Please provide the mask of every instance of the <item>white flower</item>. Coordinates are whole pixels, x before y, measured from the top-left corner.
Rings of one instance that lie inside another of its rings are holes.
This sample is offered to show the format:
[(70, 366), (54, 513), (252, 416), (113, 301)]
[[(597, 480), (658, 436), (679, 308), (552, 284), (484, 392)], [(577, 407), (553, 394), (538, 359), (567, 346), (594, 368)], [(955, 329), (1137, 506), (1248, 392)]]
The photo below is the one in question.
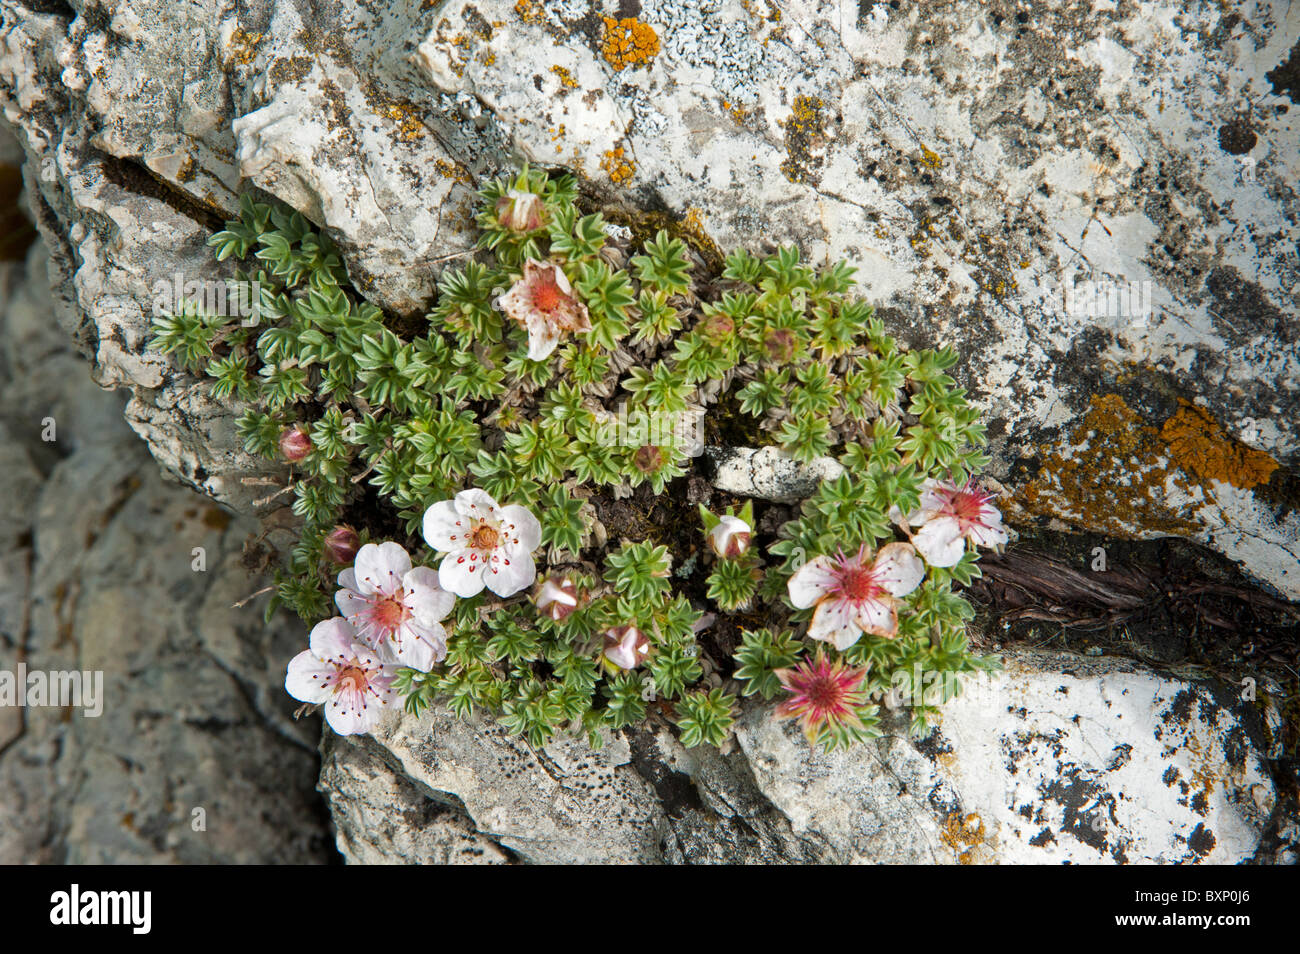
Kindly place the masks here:
[(339, 590), (335, 597), (336, 605), (355, 629), (359, 638), (376, 650), (385, 661), (426, 672), (446, 657), (446, 633), (439, 621), (447, 616), (454, 604), (455, 596), (441, 587), (437, 572), (425, 567), (413, 567), (406, 551), (395, 542), (365, 544), (357, 552), (353, 566), (338, 575)]
[(561, 622), (578, 607), (579, 597), (576, 585), (570, 578), (553, 575), (543, 582), (534, 599), (537, 610), (548, 616), (555, 622)]
[(925, 567), (909, 543), (891, 543), (881, 548), (872, 560), (870, 550), (864, 545), (855, 556), (818, 556), (798, 569), (787, 582), (791, 602), (799, 609), (817, 606), (807, 633), (813, 639), (829, 642), (842, 652), (857, 641), (864, 631), (890, 639), (897, 634), (897, 607), (901, 598), (914, 590), (925, 576)]
[(541, 527), (536, 518), (524, 507), (515, 505), (500, 506), (483, 490), (471, 489), (459, 492), (453, 500), (436, 503), (424, 514), (423, 535), (431, 547), (446, 554), (439, 567), (438, 576), (442, 587), (462, 597), (472, 597), (485, 587), (502, 597), (513, 595), (531, 585), (536, 577), (536, 570), (531, 554), (541, 543)]
[(906, 522), (921, 528), (910, 536), (913, 544), (929, 565), (940, 567), (952, 567), (959, 562), (966, 549), (968, 540), (979, 546), (991, 548), (1007, 543), (1009, 537), (1003, 526), (1000, 511), (989, 503), (994, 495), (981, 492), (970, 481), (960, 488), (952, 483), (928, 479), (923, 486), (920, 498), (920, 509), (909, 515)]
[(522, 276), (507, 292), (496, 300), (496, 307), (527, 330), (529, 338), (528, 359), (536, 361), (544, 360), (552, 353), (565, 332), (590, 330), (591, 326), (587, 308), (574, 294), (570, 284), (562, 269), (552, 262), (529, 259), (524, 263)]
[(495, 208), (499, 224), (505, 228), (517, 232), (526, 232), (538, 230), (543, 224), (543, 204), (541, 196), (531, 192), (512, 189), (505, 195), (498, 199)]
[(717, 518), (718, 522), (708, 534), (709, 543), (716, 554), (725, 559), (734, 559), (745, 553), (750, 544), (752, 529), (746, 521), (734, 516), (724, 515)]
[(341, 735), (369, 732), (376, 726), (383, 712), (394, 704), (398, 693), (391, 686), (396, 673), (393, 667), (384, 664), (369, 647), (357, 641), (354, 629), (344, 618), (336, 617), (317, 624), (310, 634), (310, 648), (297, 655), (288, 665), (285, 688), (292, 697), (308, 703), (324, 703), (325, 718), (332, 730)]
[(604, 655), (607, 660), (619, 669), (630, 670), (635, 668), (649, 656), (649, 642), (637, 627), (632, 624), (608, 629), (604, 635)]

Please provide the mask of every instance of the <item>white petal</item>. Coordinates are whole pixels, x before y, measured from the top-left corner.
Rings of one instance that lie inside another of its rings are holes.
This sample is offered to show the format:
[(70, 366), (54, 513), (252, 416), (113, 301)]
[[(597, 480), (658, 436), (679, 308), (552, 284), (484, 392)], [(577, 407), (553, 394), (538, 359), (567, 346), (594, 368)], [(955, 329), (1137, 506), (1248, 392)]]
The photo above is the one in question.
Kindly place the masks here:
[(459, 549), (463, 541), (462, 528), (457, 528), (457, 523), (461, 521), (461, 516), (453, 501), (441, 501), (431, 506), (424, 515), (422, 529), (424, 538), (432, 549), (443, 552)]
[[(381, 656), (385, 663), (412, 668), (422, 672), (427, 672), (432, 668), (437, 654), (434, 641), (428, 637), (432, 634), (430, 628), (422, 625), (414, 620), (407, 620), (392, 637), (383, 642)], [(442, 627), (437, 623), (433, 623), (437, 633), (442, 634)]]
[(469, 516), (475, 519), (499, 519), (499, 509), (495, 500), (484, 491), (475, 488), (462, 491), (455, 495), (454, 502), (456, 510), (463, 516)]
[(787, 584), (789, 594), (792, 604), (798, 608), (807, 608), (817, 603), (827, 594), (836, 581), (837, 577), (834, 571), (834, 563), (828, 556), (818, 556), (801, 567), (792, 575)]
[(493, 592), (502, 597), (511, 596), (532, 585), (536, 577), (536, 567), (530, 555), (517, 553), (506, 555), (497, 550), (483, 574), (485, 585)]
[(518, 505), (507, 505), (501, 509), (502, 529), (511, 541), (518, 540), (518, 546), (529, 554), (541, 544), (541, 526), (536, 517), (527, 509)]
[(891, 638), (897, 634), (897, 613), (892, 599), (873, 599), (864, 601), (858, 608), (857, 623), (865, 632), (880, 636)]
[(1003, 526), (1000, 512), (990, 505), (986, 504), (982, 507), (980, 517), (982, 524), (971, 528), (970, 537), (977, 545), (989, 548), (1007, 543), (1009, 538), (1007, 532)]
[(359, 590), (353, 567), (348, 567), (339, 574), (337, 580), (338, 584), (341, 588), (359, 592)]
[(406, 592), (404, 603), (411, 609), (416, 618), (431, 622), (443, 619), (451, 612), (455, 602), (455, 595), (441, 587), (438, 572), (426, 567), (415, 567), (403, 578), (402, 585)]
[(336, 592), (335, 603), (342, 615), (351, 619), (369, 608), (370, 601), (351, 589), (341, 589)]
[(331, 729), (340, 735), (351, 735), (370, 731), (378, 721), (379, 709), (358, 690), (348, 690), (334, 695), (325, 706), (325, 718)]
[(322, 703), (331, 696), (332, 690), (326, 681), (335, 671), (335, 667), (323, 661), (309, 650), (304, 650), (292, 659), (288, 665), (285, 683), (285, 688), (289, 695), (303, 702), (312, 703)]
[(916, 589), (925, 577), (925, 565), (918, 557), (912, 544), (900, 542), (885, 545), (877, 554), (873, 566), (874, 579), (891, 594), (898, 597), (904, 596)]
[(813, 639), (831, 643), (839, 650), (844, 650), (856, 643), (862, 632), (856, 618), (857, 614), (854, 606), (850, 601), (841, 599), (827, 599), (818, 604), (808, 630), (808, 635)]
[(561, 331), (545, 318), (534, 314), (529, 314), (526, 324), (528, 334), (528, 360), (540, 361), (549, 357), (554, 351), (562, 337)]
[(482, 575), (483, 561), (472, 558), (473, 554), (470, 550), (457, 550), (448, 554), (440, 564), (438, 573), (440, 585), (445, 589), (462, 598), (469, 598), (482, 591), (484, 584)]
[(355, 631), (348, 621), (339, 616), (317, 623), (312, 629), (309, 639), (312, 654), (322, 660), (352, 660), (356, 654)]
[(952, 567), (959, 561), (965, 549), (965, 541), (958, 520), (952, 517), (938, 517), (927, 522), (912, 538), (912, 542), (916, 549), (930, 565), (938, 567)]
[(395, 542), (390, 541), (377, 544), (366, 544), (357, 552), (354, 565), (359, 591), (363, 596), (378, 593), (391, 597), (401, 584), (401, 580), (411, 568), (410, 558), (405, 549)]

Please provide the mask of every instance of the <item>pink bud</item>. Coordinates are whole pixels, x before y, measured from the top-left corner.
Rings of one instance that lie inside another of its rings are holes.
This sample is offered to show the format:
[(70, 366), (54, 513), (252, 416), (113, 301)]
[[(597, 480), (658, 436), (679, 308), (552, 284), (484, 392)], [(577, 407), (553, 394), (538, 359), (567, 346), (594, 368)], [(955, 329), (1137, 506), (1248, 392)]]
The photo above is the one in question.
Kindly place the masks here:
[(631, 624), (608, 629), (604, 635), (604, 656), (614, 665), (625, 670), (631, 670), (640, 665), (649, 655), (649, 642), (637, 627)]
[(734, 516), (721, 516), (717, 525), (708, 534), (709, 544), (716, 554), (725, 559), (735, 559), (746, 552), (750, 544), (752, 530), (746, 522)]
[(279, 439), (279, 448), (283, 456), (290, 462), (298, 462), (306, 458), (313, 451), (313, 445), (307, 431), (299, 425), (295, 425), (282, 433)]
[(516, 232), (529, 232), (539, 229), (542, 224), (542, 202), (541, 197), (532, 192), (513, 190), (498, 200), (495, 209), (499, 225)]
[(337, 564), (347, 564), (352, 563), (360, 546), (360, 540), (355, 530), (346, 526), (337, 526), (326, 535), (323, 544), (323, 551), (329, 560)]
[(578, 606), (578, 592), (576, 586), (569, 578), (553, 575), (544, 581), (535, 598), (535, 604), (538, 610), (556, 622), (560, 622), (573, 612)]

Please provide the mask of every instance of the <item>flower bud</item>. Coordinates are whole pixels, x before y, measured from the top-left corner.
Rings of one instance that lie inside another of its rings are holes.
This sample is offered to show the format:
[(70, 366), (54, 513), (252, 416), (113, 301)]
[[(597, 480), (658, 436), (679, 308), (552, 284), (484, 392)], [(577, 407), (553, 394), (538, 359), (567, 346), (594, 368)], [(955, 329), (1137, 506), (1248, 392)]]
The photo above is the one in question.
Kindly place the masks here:
[(348, 564), (352, 563), (360, 546), (359, 537), (355, 530), (347, 526), (341, 525), (331, 530), (325, 537), (323, 543), (323, 552), (330, 561), (337, 564)]
[(708, 541), (711, 547), (718, 556), (725, 559), (735, 559), (746, 552), (750, 544), (752, 529), (746, 522), (736, 517), (724, 515), (718, 518), (719, 522), (708, 534)]
[(698, 326), (702, 335), (713, 344), (721, 344), (725, 341), (734, 333), (735, 327), (734, 321), (726, 315), (718, 313), (708, 317)]
[(777, 363), (788, 363), (794, 357), (795, 343), (795, 335), (790, 329), (775, 329), (768, 332), (764, 339), (764, 347), (770, 360)]
[(313, 444), (305, 428), (300, 425), (296, 425), (285, 430), (279, 438), (279, 448), (285, 459), (291, 462), (299, 462), (306, 458), (313, 450)]
[(567, 577), (552, 575), (543, 582), (535, 597), (535, 604), (539, 612), (549, 617), (555, 622), (560, 622), (569, 616), (578, 606), (578, 593), (576, 585)]
[(635, 625), (628, 625), (608, 629), (604, 635), (604, 656), (611, 663), (621, 669), (630, 670), (640, 665), (649, 655), (649, 641)]
[(663, 454), (659, 447), (647, 444), (639, 448), (633, 456), (633, 464), (641, 472), (645, 474), (654, 474), (663, 466)]
[(498, 222), (502, 227), (517, 232), (529, 232), (539, 229), (542, 225), (543, 206), (541, 197), (532, 192), (512, 190), (497, 200), (495, 209)]

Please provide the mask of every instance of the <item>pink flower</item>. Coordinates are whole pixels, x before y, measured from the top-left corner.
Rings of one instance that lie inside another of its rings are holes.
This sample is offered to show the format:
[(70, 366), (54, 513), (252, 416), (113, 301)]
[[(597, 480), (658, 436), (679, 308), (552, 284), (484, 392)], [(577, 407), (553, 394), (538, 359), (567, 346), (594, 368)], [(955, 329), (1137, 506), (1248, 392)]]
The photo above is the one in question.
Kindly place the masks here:
[(988, 502), (996, 495), (983, 493), (969, 481), (961, 488), (950, 482), (942, 482), (931, 479), (926, 481), (920, 496), (920, 509), (907, 517), (907, 523), (921, 528), (911, 536), (912, 544), (930, 565), (938, 567), (953, 567), (962, 558), (969, 540), (976, 545), (990, 548), (1007, 543), (1008, 536), (1003, 526), (1000, 511)]
[(811, 638), (830, 643), (842, 651), (855, 643), (864, 632), (892, 639), (897, 633), (897, 606), (901, 598), (914, 590), (924, 578), (925, 567), (909, 543), (891, 543), (880, 549), (873, 561), (869, 548), (863, 545), (855, 556), (818, 556), (797, 570), (787, 583), (791, 602), (798, 608), (817, 607), (807, 633)]
[(386, 542), (379, 544), (366, 544), (357, 552), (354, 566), (341, 572), (337, 580), (341, 588), (335, 595), (336, 605), (356, 631), (358, 638), (373, 648), (385, 662), (409, 667), (426, 672), (446, 657), (446, 633), (440, 622), (452, 609), (456, 597), (439, 586), (439, 575), (427, 567), (413, 567), (406, 551), (397, 543)]
[(752, 529), (748, 523), (736, 516), (724, 515), (718, 518), (718, 523), (707, 534), (709, 544), (716, 554), (725, 559), (734, 559), (744, 554), (748, 549), (751, 539)]
[(447, 553), (439, 566), (438, 577), (442, 587), (462, 597), (472, 597), (486, 588), (503, 597), (512, 595), (531, 585), (536, 578), (536, 570), (531, 554), (541, 543), (541, 527), (536, 518), (524, 507), (515, 505), (500, 506), (483, 490), (472, 489), (459, 492), (453, 500), (436, 503), (424, 514), (423, 535), (432, 548)]
[(551, 262), (529, 259), (524, 263), (522, 276), (507, 292), (496, 300), (496, 306), (528, 331), (529, 339), (528, 359), (538, 361), (547, 358), (554, 350), (564, 333), (589, 330), (591, 326), (586, 306), (576, 297), (566, 276), (559, 266)]
[(783, 718), (798, 717), (810, 745), (824, 732), (848, 728), (860, 728), (862, 724), (855, 709), (868, 701), (862, 685), (868, 670), (848, 667), (840, 660), (829, 662), (820, 648), (813, 660), (806, 659), (793, 668), (779, 669), (774, 673), (791, 696), (777, 707), (777, 715)]
[(495, 210), (498, 223), (504, 228), (517, 232), (530, 232), (541, 228), (543, 221), (543, 205), (541, 196), (531, 192), (518, 190), (511, 190), (496, 201)]
[(645, 661), (649, 653), (649, 642), (637, 627), (632, 624), (608, 629), (604, 635), (604, 657), (615, 666), (621, 669), (630, 670), (635, 668)]
[(341, 735), (369, 732), (376, 726), (383, 712), (394, 704), (397, 694), (392, 687), (395, 670), (381, 661), (369, 647), (357, 641), (353, 627), (343, 618), (337, 617), (317, 624), (310, 634), (310, 648), (297, 655), (288, 665), (285, 687), (289, 694), (300, 701), (325, 705), (325, 718), (332, 730)]
[(568, 577), (550, 576), (540, 587), (535, 598), (535, 604), (538, 611), (548, 616), (556, 623), (566, 619), (578, 606), (578, 592), (574, 583)]
[(306, 429), (299, 425), (295, 425), (282, 432), (278, 442), (281, 453), (289, 462), (299, 462), (309, 456), (313, 449), (313, 444)]

